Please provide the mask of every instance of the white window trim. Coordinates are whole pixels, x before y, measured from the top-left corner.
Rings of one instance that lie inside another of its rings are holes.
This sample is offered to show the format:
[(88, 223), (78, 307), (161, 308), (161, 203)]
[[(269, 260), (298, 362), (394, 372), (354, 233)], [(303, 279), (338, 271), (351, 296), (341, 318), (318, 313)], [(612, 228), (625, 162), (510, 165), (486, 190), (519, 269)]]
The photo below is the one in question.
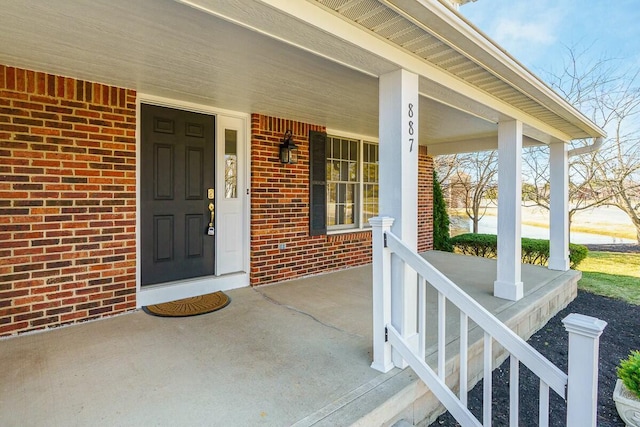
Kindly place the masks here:
[[(352, 227), (340, 226), (333, 226), (341, 228), (331, 228), (332, 226), (327, 225), (327, 235), (333, 235), (346, 234), (366, 231), (370, 231), (371, 227), (362, 223), (363, 200), (362, 196), (364, 188), (363, 177), (363, 146), (364, 142), (378, 144), (379, 146), (379, 139), (376, 137), (367, 136), (360, 134), (335, 130), (327, 128), (326, 130), (327, 138), (342, 138), (355, 140), (359, 140), (358, 167), (358, 184), (357, 207), (358, 215), (357, 224)], [(327, 178), (327, 184), (329, 181)]]

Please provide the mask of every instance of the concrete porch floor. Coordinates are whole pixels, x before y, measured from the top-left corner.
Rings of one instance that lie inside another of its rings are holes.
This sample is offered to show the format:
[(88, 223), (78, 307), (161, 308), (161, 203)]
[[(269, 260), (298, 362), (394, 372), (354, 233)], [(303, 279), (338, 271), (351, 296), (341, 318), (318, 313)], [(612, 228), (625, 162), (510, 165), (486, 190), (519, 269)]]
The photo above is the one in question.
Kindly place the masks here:
[[(232, 300), (228, 307), (210, 314), (186, 318), (163, 318), (151, 316), (141, 311), (98, 321), (0, 340), (0, 426), (223, 426), (388, 425), (403, 418), (418, 422), (426, 417), (411, 402), (424, 393), (412, 371), (395, 369), (385, 375), (371, 369), (371, 267), (367, 266), (270, 286), (227, 291)], [(483, 305), (526, 337), (568, 303), (574, 295), (579, 272), (558, 272), (523, 264), (522, 272), (526, 296), (516, 304), (491, 296), (496, 264), (493, 260), (430, 251), (425, 257)], [(455, 326), (458, 311), (448, 310), (448, 325)], [(457, 339), (457, 327), (449, 327), (448, 341)], [(435, 295), (432, 291), (427, 297), (435, 305)], [(455, 351), (446, 354), (453, 360)]]

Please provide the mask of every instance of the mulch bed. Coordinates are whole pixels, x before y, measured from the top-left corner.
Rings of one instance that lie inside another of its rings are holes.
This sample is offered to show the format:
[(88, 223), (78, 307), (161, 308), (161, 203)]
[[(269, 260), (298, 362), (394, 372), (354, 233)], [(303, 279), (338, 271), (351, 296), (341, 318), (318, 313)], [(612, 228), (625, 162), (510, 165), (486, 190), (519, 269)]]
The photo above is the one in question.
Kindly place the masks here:
[[(632, 350), (640, 349), (640, 306), (633, 305), (617, 300), (580, 291), (578, 296), (569, 306), (554, 317), (528, 341), (535, 348), (563, 371), (567, 372), (568, 335), (560, 321), (571, 313), (579, 313), (605, 320), (608, 324), (600, 338), (599, 386), (598, 391), (598, 427), (625, 427), (618, 415), (612, 397), (616, 379), (615, 369), (620, 360), (626, 358)], [(538, 425), (538, 405), (539, 379), (521, 364), (520, 369), (520, 404), (519, 425), (526, 426)], [(509, 418), (509, 390), (508, 386), (509, 372), (509, 364), (508, 360), (493, 372), (493, 396), (492, 409), (494, 426), (507, 426)], [(550, 391), (550, 426), (564, 426), (566, 422), (566, 404), (554, 391)], [(482, 421), (482, 380), (469, 393), (469, 409), (478, 419)], [(460, 426), (447, 412), (438, 418), (431, 426)]]
[(585, 246), (591, 251), (617, 252), (620, 253), (640, 253), (640, 245), (633, 243), (629, 244), (586, 244)]

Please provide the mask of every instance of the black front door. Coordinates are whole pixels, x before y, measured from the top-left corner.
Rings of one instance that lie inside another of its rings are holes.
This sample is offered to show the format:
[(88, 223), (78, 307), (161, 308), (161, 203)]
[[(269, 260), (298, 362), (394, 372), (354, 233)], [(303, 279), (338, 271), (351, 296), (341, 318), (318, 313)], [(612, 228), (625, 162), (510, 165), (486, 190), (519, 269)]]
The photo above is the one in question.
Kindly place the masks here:
[(208, 205), (213, 202), (214, 174), (214, 133), (215, 117), (207, 115), (155, 106), (142, 105), (141, 116), (141, 266), (142, 285), (146, 285), (214, 274), (214, 236), (207, 234), (211, 215)]

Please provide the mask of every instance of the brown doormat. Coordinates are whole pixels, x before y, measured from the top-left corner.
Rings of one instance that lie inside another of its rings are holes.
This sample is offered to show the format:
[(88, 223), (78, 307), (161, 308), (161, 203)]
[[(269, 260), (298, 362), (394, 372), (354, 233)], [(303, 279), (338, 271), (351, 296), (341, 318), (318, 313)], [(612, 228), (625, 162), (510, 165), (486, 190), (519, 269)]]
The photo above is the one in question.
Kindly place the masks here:
[(183, 317), (199, 315), (209, 313), (223, 308), (229, 304), (230, 300), (228, 296), (220, 291), (214, 293), (182, 299), (170, 302), (142, 307), (144, 311), (150, 314), (163, 317)]

